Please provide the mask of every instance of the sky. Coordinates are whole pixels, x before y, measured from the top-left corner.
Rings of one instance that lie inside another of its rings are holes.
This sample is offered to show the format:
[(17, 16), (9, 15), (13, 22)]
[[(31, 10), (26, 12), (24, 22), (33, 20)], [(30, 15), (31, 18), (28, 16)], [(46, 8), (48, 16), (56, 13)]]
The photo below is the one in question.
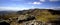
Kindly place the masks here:
[(37, 8), (42, 8), (40, 9), (44, 8), (47, 9), (45, 8), (49, 9), (50, 7), (50, 9), (55, 8), (60, 8), (60, 0), (0, 0), (0, 10), (22, 10), (26, 9), (30, 9), (34, 8), (32, 9)]

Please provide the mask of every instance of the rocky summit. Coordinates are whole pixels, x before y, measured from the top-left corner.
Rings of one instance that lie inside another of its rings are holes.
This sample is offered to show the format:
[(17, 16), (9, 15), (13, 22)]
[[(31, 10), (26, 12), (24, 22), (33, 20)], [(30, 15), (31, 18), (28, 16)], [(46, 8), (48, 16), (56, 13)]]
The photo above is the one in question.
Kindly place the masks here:
[(60, 25), (60, 10), (47, 9), (28, 9), (30, 10), (26, 10), (18, 11), (14, 13), (14, 12), (6, 14), (4, 14), (0, 15), (0, 25)]

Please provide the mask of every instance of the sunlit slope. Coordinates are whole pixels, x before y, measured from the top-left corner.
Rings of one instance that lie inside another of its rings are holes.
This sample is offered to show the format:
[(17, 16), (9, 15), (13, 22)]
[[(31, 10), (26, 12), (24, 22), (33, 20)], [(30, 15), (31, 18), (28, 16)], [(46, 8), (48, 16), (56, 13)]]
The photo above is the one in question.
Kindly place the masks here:
[[(51, 20), (53, 21), (58, 19), (59, 18), (58, 15), (54, 15), (50, 13), (52, 12), (48, 11), (51, 9), (30, 9), (32, 10), (27, 10), (23, 11), (24, 14), (33, 15), (35, 16), (36, 20), (44, 22), (47, 22)], [(25, 13), (25, 11), (26, 11), (26, 12)]]
[(48, 10), (43, 10), (45, 9), (41, 10), (35, 10), (32, 14), (37, 17), (35, 18), (39, 21), (45, 21), (46, 22), (53, 19), (54, 20), (57, 18), (56, 15), (52, 15)]

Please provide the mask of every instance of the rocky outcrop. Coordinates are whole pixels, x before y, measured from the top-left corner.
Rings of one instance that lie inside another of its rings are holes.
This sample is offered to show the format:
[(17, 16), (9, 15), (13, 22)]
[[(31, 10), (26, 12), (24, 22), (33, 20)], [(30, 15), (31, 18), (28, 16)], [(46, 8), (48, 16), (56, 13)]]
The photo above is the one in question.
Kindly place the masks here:
[(19, 19), (18, 23), (26, 22), (27, 21), (34, 20), (35, 18), (35, 16), (28, 16), (26, 19), (26, 17), (23, 19), (17, 18)]
[(5, 22), (0, 22), (0, 25), (11, 25), (9, 23)]
[[(60, 11), (57, 11), (49, 9), (32, 9), (28, 10), (25, 10), (16, 12), (20, 15), (19, 16), (15, 16), (11, 17), (9, 15), (10, 18), (7, 17), (8, 19), (7, 18), (5, 22), (8, 22), (10, 25), (53, 25), (56, 24), (54, 25), (58, 25), (56, 23), (59, 22), (60, 22), (59, 20), (58, 20), (57, 19), (60, 18), (59, 16), (58, 18)], [(55, 18), (57, 20), (57, 21), (55, 21)], [(55, 24), (53, 24), (51, 23), (53, 22), (53, 23)]]

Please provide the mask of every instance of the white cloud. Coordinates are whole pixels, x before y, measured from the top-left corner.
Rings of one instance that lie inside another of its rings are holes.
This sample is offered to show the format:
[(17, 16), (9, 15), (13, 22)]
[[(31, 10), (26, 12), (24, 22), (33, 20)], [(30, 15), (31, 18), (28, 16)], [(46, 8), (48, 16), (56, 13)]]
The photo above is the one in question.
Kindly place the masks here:
[(45, 9), (51, 9), (58, 10), (56, 9), (60, 10), (60, 7), (50, 7)]
[(17, 7), (0, 7), (0, 10), (19, 10), (19, 8)]
[(29, 4), (33, 4), (38, 5), (43, 3), (39, 2), (33, 2), (31, 3), (27, 3)]
[(26, 10), (30, 8), (26, 8), (14, 7), (0, 7), (0, 11), (5, 10), (11, 10), (15, 11), (22, 10)]
[(45, 0), (40, 0), (41, 2), (45, 2)]
[(60, 1), (60, 0), (48, 0), (52, 2), (59, 1)]
[(9, 0), (12, 1), (25, 1), (23, 0)]
[(33, 2), (33, 4), (42, 4), (39, 2)]

